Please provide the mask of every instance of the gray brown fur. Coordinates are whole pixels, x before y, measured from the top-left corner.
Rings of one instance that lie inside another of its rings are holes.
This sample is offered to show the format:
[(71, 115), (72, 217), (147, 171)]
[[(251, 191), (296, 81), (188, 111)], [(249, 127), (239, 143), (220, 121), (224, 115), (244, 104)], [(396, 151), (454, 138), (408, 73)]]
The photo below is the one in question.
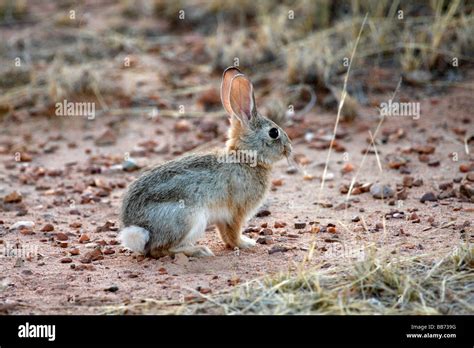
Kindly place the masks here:
[[(121, 216), (124, 227), (137, 226), (149, 231), (149, 238), (142, 253), (159, 256), (176, 252), (183, 252), (189, 255), (202, 256), (212, 253), (194, 245), (194, 233), (199, 238), (205, 225), (213, 223), (217, 225), (223, 241), (230, 247), (246, 248), (254, 245), (253, 241), (241, 235), (241, 230), (245, 222), (258, 207), (268, 190), (270, 180), (272, 164), (291, 153), (291, 145), (286, 133), (273, 122), (258, 114), (252, 101), (240, 92), (237, 96), (237, 102), (243, 104), (235, 106), (235, 100), (230, 103), (224, 104), (227, 93), (234, 94), (234, 78), (245, 87), (247, 82), (236, 68), (230, 68), (224, 73), (223, 80), (233, 78), (227, 81), (230, 91), (221, 91), (224, 105), (227, 111), (232, 103), (234, 108), (239, 108), (244, 112), (232, 112), (229, 138), (226, 148), (203, 154), (191, 154), (162, 164), (142, 174), (136, 181), (131, 184), (124, 197)], [(229, 163), (221, 160), (235, 151), (257, 151), (257, 163)], [(273, 140), (269, 135), (270, 128), (278, 128), (280, 137)], [(225, 76), (229, 69), (233, 76)], [(252, 104), (251, 113), (247, 108)]]

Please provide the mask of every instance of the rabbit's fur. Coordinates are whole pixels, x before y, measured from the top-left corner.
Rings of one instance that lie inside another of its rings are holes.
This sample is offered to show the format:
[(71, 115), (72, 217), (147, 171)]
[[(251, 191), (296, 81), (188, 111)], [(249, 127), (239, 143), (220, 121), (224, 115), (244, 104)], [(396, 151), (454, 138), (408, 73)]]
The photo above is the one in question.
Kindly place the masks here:
[[(123, 199), (122, 214), (123, 229), (119, 236), (123, 244), (131, 250), (156, 257), (182, 252), (189, 256), (213, 256), (212, 252), (205, 246), (195, 246), (194, 242), (204, 234), (207, 225), (216, 224), (222, 239), (226, 245), (232, 248), (248, 248), (255, 245), (255, 241), (242, 235), (242, 228), (247, 219), (251, 217), (262, 201), (269, 187), (272, 164), (282, 158), (291, 154), (291, 144), (286, 133), (273, 122), (257, 113), (254, 101), (253, 87), (249, 80), (235, 67), (230, 67), (224, 72), (221, 89), (221, 97), (223, 105), (230, 117), (230, 126), (226, 148), (203, 154), (192, 154), (164, 163), (145, 173), (131, 184)], [(235, 154), (243, 154), (247, 156), (236, 157)]]

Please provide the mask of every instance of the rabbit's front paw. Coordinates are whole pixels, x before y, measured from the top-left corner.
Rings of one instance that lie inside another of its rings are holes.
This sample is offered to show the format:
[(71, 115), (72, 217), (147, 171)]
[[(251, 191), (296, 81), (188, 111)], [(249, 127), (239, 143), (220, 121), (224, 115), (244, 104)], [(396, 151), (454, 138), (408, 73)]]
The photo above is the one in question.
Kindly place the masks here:
[(242, 235), (240, 238), (238, 246), (241, 249), (247, 249), (255, 246), (256, 245), (256, 241), (252, 239)]

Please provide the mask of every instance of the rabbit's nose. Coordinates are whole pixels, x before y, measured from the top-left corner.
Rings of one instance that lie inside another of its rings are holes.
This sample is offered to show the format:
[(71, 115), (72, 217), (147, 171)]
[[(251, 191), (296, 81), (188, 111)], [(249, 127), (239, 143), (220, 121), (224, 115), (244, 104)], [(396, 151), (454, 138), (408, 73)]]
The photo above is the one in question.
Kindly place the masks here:
[(292, 148), (291, 144), (285, 144), (284, 147), (283, 153), (285, 157), (289, 157), (291, 155), (292, 149)]

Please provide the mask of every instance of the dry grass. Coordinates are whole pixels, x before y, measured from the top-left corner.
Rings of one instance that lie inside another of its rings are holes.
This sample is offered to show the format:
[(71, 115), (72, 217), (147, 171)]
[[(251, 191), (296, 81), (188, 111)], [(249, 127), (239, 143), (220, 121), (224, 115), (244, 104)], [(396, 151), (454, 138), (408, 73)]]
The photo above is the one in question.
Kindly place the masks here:
[[(154, 60), (163, 64), (174, 58), (172, 54), (181, 40), (172, 39), (188, 32), (201, 33), (205, 38), (204, 50), (197, 57), (208, 65), (206, 71), (221, 72), (223, 68), (237, 63), (245, 68), (253, 76), (260, 75), (264, 78), (266, 73), (277, 67), (280, 71), (278, 83), (285, 90), (286, 85), (305, 85), (314, 90), (333, 94), (336, 100), (340, 99), (339, 91), (347, 66), (343, 60), (349, 56), (364, 16), (368, 13), (367, 27), (361, 36), (357, 56), (353, 65), (357, 69), (368, 66), (389, 65), (405, 73), (420, 70), (430, 71), (437, 77), (452, 69), (452, 58), (457, 57), (460, 64), (472, 63), (474, 40), (474, 11), (469, 2), (458, 0), (449, 2), (440, 0), (416, 4), (394, 1), (370, 1), (285, 0), (277, 4), (267, 1), (248, 1), (230, 2), (222, 0), (195, 0), (191, 1), (175, 0), (138, 1), (122, 0), (117, 6), (114, 25), (97, 35), (81, 16), (79, 23), (63, 26), (57, 21), (62, 11), (49, 18), (30, 10), (24, 1), (14, 2), (0, 0), (0, 22), (31, 20), (40, 24), (35, 29), (13, 39), (0, 43), (0, 57), (4, 67), (10, 67), (12, 57), (20, 57), (27, 62), (22, 69), (0, 69), (2, 101), (9, 109), (20, 107), (26, 89), (48, 94), (28, 102), (35, 104), (49, 100), (53, 103), (63, 97), (72, 98), (76, 93), (106, 96), (116, 83), (112, 75), (121, 64), (115, 58), (132, 54), (143, 57), (150, 48), (158, 48)], [(123, 25), (123, 21), (138, 21), (142, 18), (168, 22), (168, 32), (153, 36), (147, 36), (132, 25)], [(189, 61), (180, 62), (198, 71), (203, 69), (192, 56)], [(349, 102), (354, 91), (351, 83), (347, 90)], [(30, 69), (38, 62), (46, 66), (41, 69)], [(177, 18), (182, 9), (186, 15), (184, 21)], [(171, 86), (165, 94), (175, 87), (188, 89), (189, 85)], [(403, 19), (398, 18), (400, 8), (404, 8)], [(166, 81), (168, 72), (162, 72), (162, 80)], [(277, 112), (281, 113), (288, 106), (282, 105)], [(79, 14), (82, 4), (78, 1), (77, 8)], [(156, 66), (142, 66), (155, 70)], [(172, 104), (175, 98), (169, 97)]]
[(465, 314), (472, 313), (474, 309), (473, 281), (474, 275), (473, 271), (474, 263), (472, 246), (461, 245), (452, 254), (434, 262), (421, 257), (398, 260), (385, 257), (376, 257), (373, 250), (369, 251), (365, 259), (350, 266), (340, 264), (339, 269), (302, 271), (295, 275), (285, 274), (244, 285), (231, 294), (224, 294), (202, 304), (189, 306), (185, 312), (189, 314), (206, 313), (237, 314)]
[[(288, 82), (292, 84), (304, 82), (324, 86), (331, 85), (331, 80), (347, 68), (342, 63), (344, 58), (349, 57), (351, 48), (365, 13), (369, 13), (369, 29), (361, 38), (361, 64), (368, 59), (391, 60), (393, 65), (399, 67), (405, 72), (420, 69), (430, 69), (446, 70), (453, 56), (471, 62), (472, 37), (465, 33), (472, 33), (474, 26), (474, 18), (472, 8), (460, 1), (433, 1), (418, 14), (412, 9), (417, 7), (390, 1), (364, 1), (340, 2), (349, 12), (345, 14), (339, 13), (333, 3), (326, 1), (301, 1), (284, 1), (270, 9), (245, 2), (237, 9), (232, 10), (249, 13), (251, 8), (255, 14), (249, 19), (243, 15), (238, 26), (229, 26), (225, 18), (217, 24), (216, 36), (209, 36), (209, 53), (213, 58), (214, 67), (219, 70), (231, 64), (237, 56), (244, 65), (264, 64), (276, 59), (286, 66)], [(221, 5), (227, 15), (231, 9), (221, 1), (213, 1), (213, 9)], [(403, 8), (403, 13), (397, 12)]]
[(12, 21), (23, 19), (28, 13), (27, 5), (27, 1), (25, 0), (12, 1), (6, 0), (0, 0), (0, 22), (14, 22)]
[(251, 281), (239, 286), (232, 291), (213, 295), (203, 295), (195, 290), (196, 298), (189, 301), (161, 301), (154, 299), (145, 299), (138, 303), (99, 308), (103, 314), (186, 314), (271, 315), (315, 314), (324, 315), (372, 314), (399, 315), (471, 314), (474, 310), (474, 247), (468, 244), (461, 244), (450, 254), (438, 259), (428, 254), (398, 259), (389, 254), (377, 254), (373, 248), (367, 248), (362, 261), (346, 260), (331, 268), (319, 267), (304, 271), (303, 264), (297, 273), (285, 273)]
[[(419, 70), (431, 72), (434, 78), (442, 77), (449, 71), (455, 70), (451, 61), (456, 57), (461, 64), (473, 64), (472, 54), (474, 26), (474, 16), (472, 6), (462, 1), (434, 1), (417, 5), (394, 1), (339, 1), (335, 3), (328, 1), (282, 1), (277, 6), (265, 7), (266, 2), (239, 2), (239, 6), (229, 5), (227, 1), (215, 0), (210, 3), (187, 2), (185, 7), (191, 13), (199, 3), (202, 19), (217, 14), (216, 28), (208, 30), (206, 52), (210, 56), (213, 70), (219, 71), (232, 64), (251, 67), (257, 71), (265, 71), (268, 64), (276, 65), (285, 72), (284, 81), (289, 85), (305, 84), (316, 90), (324, 90), (334, 95), (336, 100), (340, 100), (339, 86), (341, 85), (354, 42), (365, 14), (369, 13), (368, 28), (361, 37), (357, 57), (353, 65), (357, 67), (389, 65), (404, 74)], [(357, 105), (357, 101), (353, 95), (352, 82), (347, 90), (348, 100)], [(350, 115), (343, 120), (354, 118)]]

